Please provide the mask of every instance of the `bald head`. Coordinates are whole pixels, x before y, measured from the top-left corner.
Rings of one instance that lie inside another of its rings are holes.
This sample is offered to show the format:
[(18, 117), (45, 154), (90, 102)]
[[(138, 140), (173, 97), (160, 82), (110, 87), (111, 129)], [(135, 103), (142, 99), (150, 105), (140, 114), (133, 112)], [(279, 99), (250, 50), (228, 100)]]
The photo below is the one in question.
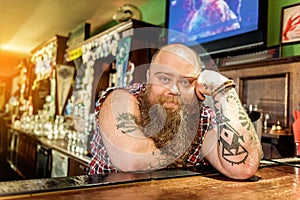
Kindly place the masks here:
[(182, 44), (171, 44), (163, 47), (154, 55), (152, 59), (152, 63), (160, 63), (163, 57), (171, 54), (183, 60), (193, 67), (197, 72), (201, 71), (201, 62), (199, 57), (195, 51), (188, 47)]

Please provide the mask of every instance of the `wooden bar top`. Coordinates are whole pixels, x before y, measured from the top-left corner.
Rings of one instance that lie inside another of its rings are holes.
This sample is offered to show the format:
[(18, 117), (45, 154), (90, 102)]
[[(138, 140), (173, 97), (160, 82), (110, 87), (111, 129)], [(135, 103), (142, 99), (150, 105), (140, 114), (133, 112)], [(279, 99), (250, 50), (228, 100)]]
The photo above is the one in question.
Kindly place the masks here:
[[(107, 199), (131, 199), (129, 200), (144, 199), (198, 199), (248, 199), (300, 199), (300, 164), (293, 164), (293, 166), (283, 165), (273, 165), (261, 166), (256, 175), (252, 179), (241, 181), (230, 179), (217, 173), (202, 174), (184, 177), (179, 177), (163, 179), (146, 180), (109, 185), (99, 186), (95, 185), (91, 187), (72, 190), (61, 190), (53, 192), (29, 194), (16, 196), (4, 197), (6, 199), (41, 199), (45, 200), (52, 199)], [(132, 177), (132, 174), (127, 175)]]

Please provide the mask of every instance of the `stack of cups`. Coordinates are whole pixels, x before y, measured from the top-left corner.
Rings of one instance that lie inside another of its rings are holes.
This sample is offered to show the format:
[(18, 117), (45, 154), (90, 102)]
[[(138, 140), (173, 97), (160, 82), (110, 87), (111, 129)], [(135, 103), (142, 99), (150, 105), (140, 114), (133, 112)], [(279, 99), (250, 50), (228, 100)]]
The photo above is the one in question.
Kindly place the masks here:
[(295, 153), (297, 157), (300, 157), (300, 111), (295, 111), (295, 110), (293, 111), (295, 122), (294, 120), (293, 127), (294, 138), (295, 146)]

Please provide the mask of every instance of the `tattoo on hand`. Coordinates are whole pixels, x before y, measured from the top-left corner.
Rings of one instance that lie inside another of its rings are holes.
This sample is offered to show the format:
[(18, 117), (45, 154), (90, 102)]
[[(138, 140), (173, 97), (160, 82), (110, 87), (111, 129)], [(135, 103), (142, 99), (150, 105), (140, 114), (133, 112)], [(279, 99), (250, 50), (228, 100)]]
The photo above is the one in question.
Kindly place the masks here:
[[(148, 166), (149, 169), (155, 169), (165, 167), (169, 165), (174, 162), (177, 158), (172, 155), (166, 154), (162, 155), (162, 152), (159, 152), (159, 156), (156, 158), (154, 162), (150, 162)], [(154, 152), (152, 152), (152, 156), (156, 156)]]
[(129, 133), (134, 131), (138, 129), (137, 123), (137, 119), (136, 118), (133, 114), (129, 113), (122, 113), (116, 118), (117, 124), (117, 129), (121, 129), (122, 133)]

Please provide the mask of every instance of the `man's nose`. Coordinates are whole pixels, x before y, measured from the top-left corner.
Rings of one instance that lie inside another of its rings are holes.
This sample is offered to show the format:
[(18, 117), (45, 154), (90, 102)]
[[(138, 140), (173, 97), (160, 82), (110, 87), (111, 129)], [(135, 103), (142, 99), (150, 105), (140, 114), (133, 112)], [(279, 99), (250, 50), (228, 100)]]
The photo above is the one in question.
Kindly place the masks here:
[(172, 95), (174, 95), (179, 96), (180, 94), (180, 92), (178, 88), (177, 84), (173, 84), (170, 89)]

